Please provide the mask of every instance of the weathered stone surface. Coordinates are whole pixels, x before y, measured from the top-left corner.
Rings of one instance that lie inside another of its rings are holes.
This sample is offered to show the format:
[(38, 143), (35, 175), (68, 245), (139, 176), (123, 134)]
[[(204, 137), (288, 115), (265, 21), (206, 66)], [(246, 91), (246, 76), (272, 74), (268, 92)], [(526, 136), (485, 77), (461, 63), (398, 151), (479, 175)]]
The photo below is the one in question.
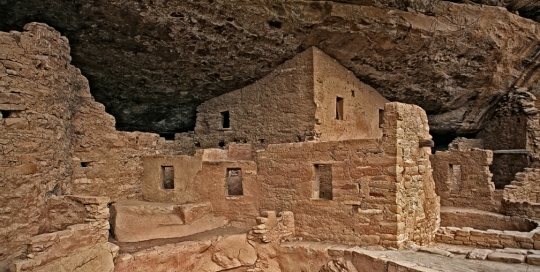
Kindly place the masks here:
[(489, 254), (493, 252), (493, 250), (485, 249), (475, 249), (468, 253), (466, 257), (469, 259), (478, 260), (485, 260), (488, 256)]
[[(198, 209), (202, 206), (195, 203), (193, 211), (202, 213), (197, 215), (190, 215), (190, 207), (185, 208), (180, 205), (161, 203), (128, 200), (114, 203), (111, 207), (111, 224), (113, 228), (113, 232), (116, 239), (121, 242), (134, 242), (154, 239), (182, 237), (220, 227), (226, 224), (226, 220), (220, 216), (215, 216), (211, 213), (211, 209)], [(188, 206), (193, 204), (182, 204)], [(190, 221), (183, 221), (187, 218)]]
[[(243, 87), (267, 74), (285, 60), (312, 45), (316, 45), (353, 71), (357, 77), (379, 90), (387, 99), (419, 104), (430, 113), (433, 129), (442, 133), (451, 132), (466, 133), (480, 129), (499, 99), (515, 84), (522, 86), (536, 86), (535, 58), (537, 35), (534, 31), (534, 22), (497, 7), (452, 3), (435, 0), (398, 1), (394, 0), (354, 1), (223, 1), (194, 1), (167, 3), (129, 1), (88, 3), (82, 0), (66, 3), (60, 0), (7, 1), (0, 6), (5, 15), (0, 24), (2, 31), (18, 29), (31, 20), (39, 20), (60, 28), (74, 46), (74, 62), (92, 82), (94, 95), (116, 116), (120, 129), (147, 130), (168, 133), (188, 130), (194, 126), (196, 105), (210, 98)], [(519, 11), (522, 16), (536, 18), (538, 6), (534, 1), (497, 1), (479, 0), (474, 2), (507, 5), (510, 11)]]
[(501, 262), (510, 263), (524, 263), (527, 257), (525, 255), (519, 254), (513, 254), (498, 252), (495, 252), (488, 254), (487, 259), (491, 261)]
[[(253, 246), (248, 243), (245, 233), (240, 235), (233, 235), (200, 241), (192, 241), (155, 247), (132, 254), (128, 254), (120, 255), (115, 261), (115, 271), (121, 272), (126, 271), (168, 271), (173, 267), (179, 271), (219, 271), (241, 267), (254, 265), (257, 260), (257, 254)], [(259, 254), (265, 254), (261, 250)]]

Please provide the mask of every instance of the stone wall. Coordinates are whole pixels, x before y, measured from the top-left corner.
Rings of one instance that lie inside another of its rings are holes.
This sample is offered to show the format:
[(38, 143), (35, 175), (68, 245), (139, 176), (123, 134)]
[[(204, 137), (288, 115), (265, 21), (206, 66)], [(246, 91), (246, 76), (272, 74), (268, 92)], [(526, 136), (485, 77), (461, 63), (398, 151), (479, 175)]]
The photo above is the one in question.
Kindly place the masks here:
[(45, 24), (32, 23), (25, 26), (25, 32), (0, 33), (0, 144), (0, 188), (0, 268), (10, 259), (22, 255), (26, 238), (65, 227), (64, 221), (68, 222), (77, 212), (64, 207), (64, 211), (51, 216), (51, 211), (57, 208), (54, 203), (48, 204), (47, 200), (56, 195), (79, 194), (110, 197), (112, 201), (128, 198), (141, 198), (142, 155), (185, 153), (184, 147), (173, 141), (166, 141), (154, 134), (133, 132), (116, 132), (114, 118), (106, 113), (102, 105), (94, 101), (90, 94), (88, 82), (75, 67), (70, 65), (70, 49), (67, 39)]
[(484, 129), (477, 134), (475, 138), (483, 139), (485, 149), (496, 150), (527, 149), (532, 153), (531, 155), (521, 154), (495, 154), (490, 170), (493, 174), (492, 181), (494, 182), (497, 189), (502, 189), (512, 181), (516, 173), (523, 171), (524, 168), (531, 166), (530, 155), (537, 161), (540, 156), (534, 154), (540, 154), (538, 149), (539, 143), (540, 129), (538, 111), (536, 105), (536, 97), (525, 88), (516, 88), (505, 97), (498, 105), (492, 119), (488, 121)]
[[(350, 139), (373, 139), (382, 137), (382, 131), (379, 114), (383, 112), (385, 103), (389, 102), (374, 89), (358, 80), (353, 73), (338, 62), (317, 48), (313, 47), (313, 68), (314, 88), (313, 88), (315, 103), (317, 106), (315, 114), (316, 126), (315, 125), (316, 138), (322, 141), (334, 141)], [(338, 120), (337, 111), (338, 106), (337, 98), (341, 99), (341, 120)]]
[[(114, 268), (113, 259), (119, 250), (118, 246), (108, 242), (109, 231), (109, 210), (107, 206), (109, 199), (105, 197), (67, 196), (54, 199), (58, 208), (58, 203), (63, 202), (77, 210), (82, 207), (86, 212), (86, 216), (75, 220), (84, 220), (84, 223), (71, 225), (59, 231), (41, 234), (30, 238), (25, 250), (25, 256), (14, 261), (10, 266), (10, 271), (14, 272), (33, 271), (64, 271), (68, 272), (75, 271), (107, 271), (112, 272)], [(62, 212), (62, 210), (54, 210), (50, 212)]]
[(540, 219), (540, 169), (534, 168), (525, 168), (525, 171), (517, 173), (514, 180), (504, 188), (503, 197), (504, 200), (503, 205), (505, 214), (515, 216), (523, 216), (535, 219)]
[[(257, 152), (258, 180), (261, 187), (262, 201), (261, 207), (268, 210), (291, 211), (295, 214), (295, 229), (298, 236), (313, 240), (324, 240), (360, 244), (378, 244), (390, 247), (402, 247), (405, 241), (413, 241), (421, 244), (430, 242), (438, 225), (438, 199), (435, 194), (429, 161), (429, 148), (420, 148), (418, 141), (427, 137), (427, 118), (421, 109), (414, 106), (397, 103), (388, 103), (385, 108), (384, 125), (385, 136), (380, 140), (349, 140), (337, 142), (316, 142), (269, 145), (266, 150)], [(331, 165), (332, 177), (332, 199), (320, 198), (317, 177), (317, 165)], [(416, 125), (406, 129), (402, 127), (411, 123)]]
[(70, 65), (70, 49), (67, 39), (51, 28), (43, 24), (32, 23), (25, 26), (25, 32), (13, 31), (9, 33), (0, 32), (0, 109), (1, 113), (0, 126), (0, 271), (2, 266), (2, 260), (19, 256), (24, 250), (24, 243), (31, 236), (43, 233), (48, 225), (48, 209), (46, 203), (47, 198), (53, 195), (72, 193), (71, 178), (72, 169), (70, 140), (73, 132), (70, 126), (72, 115), (72, 101), (85, 90), (87, 82), (78, 69)]
[(492, 175), (489, 170), (489, 166), (493, 158), (493, 153), (489, 150), (473, 149), (475, 150), (452, 150), (444, 152), (437, 152), (430, 157), (433, 168), (433, 176), (436, 183), (436, 190), (441, 199), (441, 205), (446, 206), (472, 208), (488, 211), (498, 211), (500, 208), (500, 199), (495, 191), (494, 183), (491, 180)]
[[(213, 209), (213, 213), (225, 217), (229, 220), (249, 225), (255, 224), (255, 218), (259, 215), (260, 190), (257, 181), (257, 166), (252, 156), (252, 147), (248, 144), (239, 144), (231, 143), (224, 149), (208, 149), (200, 150), (193, 156), (149, 156), (144, 158), (143, 191), (143, 198), (148, 201), (175, 203), (211, 202)], [(162, 166), (172, 166), (174, 170), (174, 189), (168, 189), (162, 188)], [(231, 170), (235, 171), (242, 190), (241, 194), (229, 192), (228, 175)]]
[[(265, 77), (253, 84), (238, 90), (224, 94), (219, 97), (206, 101), (199, 106), (195, 130), (195, 139), (199, 144), (201, 148), (208, 148), (222, 146), (229, 142), (246, 142), (263, 145), (277, 143), (302, 141), (313, 136), (315, 105), (313, 97), (313, 49), (308, 49), (282, 65)], [(224, 128), (222, 122), (224, 111), (228, 111), (229, 128)]]
[(417, 106), (399, 103), (389, 103), (385, 105), (383, 145), (387, 146), (386, 151), (388, 155), (392, 154), (388, 147), (395, 149), (396, 163), (396, 180), (398, 184), (396, 198), (398, 210), (398, 230), (401, 237), (397, 239), (420, 244), (428, 244), (433, 241), (434, 235), (439, 226), (440, 200), (436, 193), (430, 160), (431, 151), (429, 147), (421, 147), (419, 142), (432, 139), (429, 133), (428, 121), (424, 110)]

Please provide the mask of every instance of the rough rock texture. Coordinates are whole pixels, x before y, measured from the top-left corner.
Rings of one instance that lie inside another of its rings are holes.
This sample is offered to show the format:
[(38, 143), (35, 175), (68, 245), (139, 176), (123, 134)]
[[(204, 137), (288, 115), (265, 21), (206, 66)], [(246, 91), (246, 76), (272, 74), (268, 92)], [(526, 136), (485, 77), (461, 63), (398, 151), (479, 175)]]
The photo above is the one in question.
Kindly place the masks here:
[[(418, 104), (428, 112), (432, 131), (440, 133), (473, 133), (479, 130), (497, 103), (514, 85), (530, 87), (532, 93), (538, 94), (537, 52), (539, 39), (535, 22), (498, 7), (453, 3), (435, 0), (398, 1), (394, 0), (288, 1), (211, 0), (207, 1), (87, 1), (35, 0), (25, 1), (5, 0), (0, 3), (0, 12), (5, 15), (0, 21), (0, 31), (20, 28), (29, 21), (44, 21), (63, 32), (74, 46), (74, 62), (90, 80), (94, 96), (117, 118), (119, 129), (150, 131), (169, 133), (193, 129), (196, 106), (207, 99), (245, 86), (269, 73), (279, 64), (314, 44), (352, 70), (357, 77), (379, 91), (389, 100)], [(529, 18), (538, 18), (538, 3), (531, 0), (511, 1), (479, 0), (474, 2), (504, 6)]]
[(192, 241), (155, 247), (132, 254), (121, 254), (115, 261), (115, 271), (119, 272), (128, 271), (171, 271), (171, 269), (178, 271), (228, 271), (233, 268), (249, 266), (255, 264), (258, 258), (254, 246), (249, 243), (245, 234), (237, 234), (224, 237), (220, 237), (199, 241)]

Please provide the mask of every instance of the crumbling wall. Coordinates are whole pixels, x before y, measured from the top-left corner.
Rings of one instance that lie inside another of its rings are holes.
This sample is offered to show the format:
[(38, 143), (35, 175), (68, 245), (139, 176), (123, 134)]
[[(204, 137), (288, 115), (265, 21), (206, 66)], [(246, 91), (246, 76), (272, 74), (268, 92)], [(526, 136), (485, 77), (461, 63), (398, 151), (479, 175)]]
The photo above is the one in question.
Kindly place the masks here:
[(86, 212), (86, 216), (80, 219), (84, 220), (84, 223), (70, 225), (63, 229), (58, 231), (37, 235), (30, 238), (27, 243), (25, 251), (26, 255), (13, 262), (10, 266), (10, 271), (16, 272), (31, 271), (39, 272), (56, 271), (113, 271), (114, 267), (113, 259), (120, 248), (112, 243), (108, 243), (109, 229), (109, 210), (107, 206), (109, 199), (105, 197), (66, 196), (53, 199), (56, 202), (63, 202), (71, 206), (82, 207)]
[(382, 131), (379, 114), (383, 114), (384, 107), (385, 103), (389, 102), (374, 89), (358, 80), (354, 74), (318, 48), (313, 48), (314, 72), (314, 97), (317, 108), (315, 114), (315, 119), (317, 123), (315, 127), (316, 133), (316, 138), (322, 141), (333, 141), (349, 139), (369, 139), (380, 138), (382, 135)]
[[(313, 136), (315, 105), (313, 97), (313, 49), (308, 49), (280, 66), (264, 78), (251, 85), (206, 101), (199, 106), (195, 130), (195, 141), (203, 148), (212, 148), (222, 146), (229, 142), (254, 143), (265, 145), (272, 143), (294, 142), (301, 141)], [(224, 127), (223, 118), (228, 118), (228, 124)]]
[(444, 206), (471, 208), (488, 211), (499, 211), (500, 207), (500, 200), (497, 196), (494, 183), (490, 181), (492, 176), (489, 167), (493, 159), (493, 154), (491, 150), (483, 150), (479, 149), (467, 150), (453, 150), (442, 152), (437, 152), (430, 157), (433, 168), (433, 176), (436, 183), (436, 191), (441, 199), (440, 204)]
[(525, 171), (517, 173), (514, 180), (510, 183), (512, 184), (505, 186), (503, 196), (504, 202), (503, 206), (504, 208), (505, 214), (515, 216), (524, 216), (535, 219), (540, 219), (540, 169), (536, 168), (525, 168)]
[(2, 271), (2, 260), (20, 256), (24, 249), (24, 244), (29, 237), (44, 232), (50, 224), (48, 218), (48, 207), (45, 202), (51, 195), (72, 193), (71, 176), (72, 171), (70, 139), (73, 132), (70, 126), (73, 109), (70, 103), (82, 92), (87, 83), (86, 79), (81, 75), (79, 70), (70, 65), (70, 49), (67, 39), (51, 28), (43, 24), (32, 23), (25, 26), (24, 32), (13, 31), (9, 33), (0, 32), (0, 108), (1, 112), (0, 123), (0, 268)]
[[(353, 244), (378, 244), (390, 247), (401, 247), (407, 240), (419, 243), (430, 243), (438, 226), (438, 199), (435, 194), (428, 157), (429, 149), (420, 148), (418, 141), (427, 136), (427, 119), (421, 108), (397, 103), (388, 103), (385, 108), (385, 136), (378, 140), (353, 140), (326, 142), (315, 142), (269, 145), (266, 150), (257, 152), (258, 176), (262, 197), (261, 209), (280, 211), (292, 211), (295, 216), (295, 231), (298, 236), (313, 240), (325, 240)], [(317, 169), (321, 169), (320, 165), (331, 165), (331, 198), (321, 197)], [(405, 131), (400, 122), (409, 125), (409, 117), (416, 126)]]
[[(529, 150), (533, 158), (538, 158), (539, 156), (533, 154), (539, 154), (537, 137), (540, 133), (538, 111), (535, 105), (536, 97), (525, 88), (516, 88), (505, 97), (499, 104), (491, 120), (487, 122), (484, 128), (475, 137), (479, 139), (483, 139), (485, 149), (496, 150), (509, 150), (516, 149)], [(493, 161), (490, 167), (490, 171), (494, 174), (492, 179), (497, 189), (502, 189), (512, 181), (516, 173), (531, 165), (531, 162), (528, 154), (494, 154)]]
[(72, 119), (74, 135), (72, 139), (73, 150), (73, 192), (78, 194), (110, 197), (112, 201), (123, 199), (142, 199), (142, 191), (143, 157), (151, 155), (168, 155), (185, 153), (180, 149), (175, 149), (175, 141), (167, 141), (156, 134), (136, 132), (120, 132), (115, 130), (115, 122), (113, 117), (105, 112), (103, 105), (95, 102), (91, 97), (86, 85), (85, 97), (78, 100), (75, 114)]

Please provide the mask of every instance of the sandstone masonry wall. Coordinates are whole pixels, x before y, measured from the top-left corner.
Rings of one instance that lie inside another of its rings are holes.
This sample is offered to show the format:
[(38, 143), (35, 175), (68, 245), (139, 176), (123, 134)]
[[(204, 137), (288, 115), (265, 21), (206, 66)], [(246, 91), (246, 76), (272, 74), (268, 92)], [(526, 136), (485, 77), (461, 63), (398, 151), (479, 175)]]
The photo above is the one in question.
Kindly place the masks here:
[(494, 183), (491, 180), (492, 175), (489, 170), (493, 157), (492, 151), (488, 150), (475, 149), (473, 150), (454, 150), (443, 152), (437, 152), (429, 157), (433, 166), (433, 176), (436, 183), (436, 190), (441, 199), (441, 205), (446, 206), (472, 208), (488, 211), (500, 211), (500, 198), (496, 195)]
[[(264, 145), (272, 143), (294, 142), (302, 141), (313, 136), (315, 105), (313, 97), (313, 49), (308, 49), (285, 63), (262, 79), (251, 85), (204, 102), (198, 108), (197, 121), (195, 129), (195, 141), (199, 142), (201, 148), (217, 147), (229, 142), (245, 142)], [(223, 118), (222, 113), (228, 111), (229, 125), (228, 129), (223, 127)]]
[[(419, 147), (418, 141), (427, 136), (427, 119), (420, 108), (398, 103), (388, 103), (385, 108), (384, 127), (385, 135), (382, 140), (349, 140), (337, 142), (316, 142), (269, 145), (266, 150), (257, 152), (258, 178), (263, 199), (261, 208), (278, 211), (292, 211), (295, 216), (295, 231), (298, 236), (314, 240), (338, 241), (343, 243), (368, 244), (378, 244), (391, 247), (401, 247), (406, 239), (419, 243), (430, 243), (438, 224), (438, 199), (435, 194), (428, 157), (429, 151)], [(327, 199), (318, 196), (317, 169), (316, 165), (331, 165), (332, 181), (332, 199)], [(410, 130), (404, 130), (401, 125), (409, 125), (409, 121), (418, 125)]]
[[(314, 69), (314, 97), (317, 108), (315, 114), (316, 122), (316, 138), (322, 141), (333, 141), (349, 139), (372, 139), (382, 137), (382, 130), (380, 122), (379, 114), (383, 114), (384, 106), (389, 101), (382, 96), (374, 89), (358, 80), (353, 73), (338, 62), (319, 49), (314, 47), (313, 49)], [(337, 103), (338, 96), (342, 101), (342, 120), (336, 119)]]
[(58, 194), (72, 193), (71, 178), (72, 169), (70, 140), (73, 132), (70, 126), (73, 110), (71, 102), (84, 91), (87, 82), (78, 69), (70, 65), (70, 49), (67, 39), (51, 28), (43, 24), (32, 23), (25, 26), (25, 32), (13, 31), (9, 33), (0, 32), (0, 109), (1, 113), (0, 122), (0, 267), (3, 260), (19, 256), (25, 249), (24, 243), (31, 236), (44, 232), (49, 222), (46, 201), (48, 197)]

